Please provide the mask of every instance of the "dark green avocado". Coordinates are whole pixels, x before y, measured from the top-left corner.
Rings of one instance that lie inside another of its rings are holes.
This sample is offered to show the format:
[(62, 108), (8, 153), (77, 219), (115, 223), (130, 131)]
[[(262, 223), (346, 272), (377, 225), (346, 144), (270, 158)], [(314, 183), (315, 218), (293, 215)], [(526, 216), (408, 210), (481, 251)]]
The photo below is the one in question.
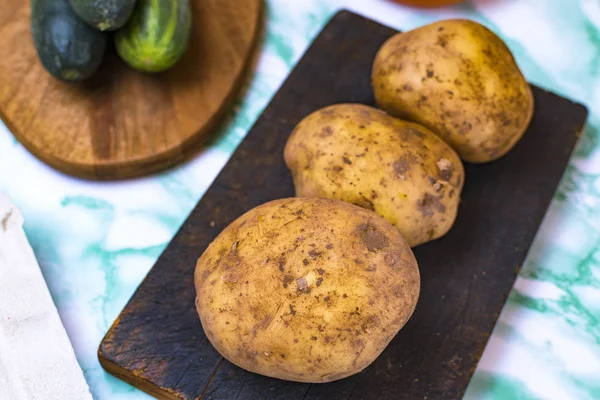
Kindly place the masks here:
[(135, 7), (136, 0), (69, 0), (70, 5), (78, 16), (90, 25), (101, 31), (113, 31), (119, 29), (127, 23)]
[(66, 81), (81, 81), (93, 75), (99, 67), (103, 58), (107, 43), (107, 35), (89, 26), (74, 13), (67, 0), (31, 0), (31, 31), (38, 56), (45, 69), (56, 78)]

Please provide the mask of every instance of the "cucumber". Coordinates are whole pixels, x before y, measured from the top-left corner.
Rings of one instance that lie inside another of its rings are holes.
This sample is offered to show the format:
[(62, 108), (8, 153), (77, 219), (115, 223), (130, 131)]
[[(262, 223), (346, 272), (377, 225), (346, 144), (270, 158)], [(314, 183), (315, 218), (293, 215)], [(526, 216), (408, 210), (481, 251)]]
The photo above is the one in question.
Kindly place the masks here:
[(83, 80), (93, 75), (99, 67), (103, 58), (107, 42), (107, 35), (89, 26), (77, 17), (66, 0), (31, 0), (31, 30), (34, 43), (39, 59), (46, 70), (56, 78), (66, 81), (78, 81)]
[(145, 72), (161, 72), (173, 67), (186, 52), (192, 28), (192, 13), (189, 0), (138, 0), (132, 16), (127, 24), (115, 33), (115, 42), (117, 53), (128, 65), (137, 70)]
[(127, 23), (134, 9), (137, 0), (69, 0), (70, 5), (78, 16), (90, 25), (102, 31), (113, 31), (119, 29)]

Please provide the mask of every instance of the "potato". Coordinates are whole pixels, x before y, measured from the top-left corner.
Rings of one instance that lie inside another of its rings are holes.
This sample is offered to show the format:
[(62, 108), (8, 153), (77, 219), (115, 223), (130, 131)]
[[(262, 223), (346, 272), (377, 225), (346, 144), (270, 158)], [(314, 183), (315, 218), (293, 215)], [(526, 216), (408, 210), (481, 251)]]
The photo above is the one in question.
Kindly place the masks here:
[(306, 117), (296, 126), (285, 146), (284, 159), (293, 176), (297, 196), (307, 197), (314, 196), (339, 199), (374, 211), (388, 220), (398, 229), (412, 247), (440, 237), (447, 233), (455, 221), (464, 179), (464, 168), (458, 155), (439, 137), (420, 125), (393, 118), (381, 111), (368, 106), (357, 104), (337, 104), (316, 111)]
[(357, 373), (373, 362), (411, 316), (416, 305), (420, 289), (420, 276), (414, 255), (402, 236), (387, 221), (368, 210), (341, 201), (319, 198), (292, 198), (272, 201), (254, 208), (230, 224), (209, 246), (199, 259), (195, 272), (196, 304), (202, 325), (209, 340), (226, 359), (244, 369), (270, 377), (303, 382), (329, 382)]
[(438, 134), (457, 151), (463, 160), (474, 163), (483, 163), (498, 159), (510, 151), (523, 135), (533, 115), (534, 101), (531, 89), (521, 72), (510, 51), (500, 38), (479, 23), (457, 19), (437, 22), (392, 37), (385, 42), (377, 53), (372, 72), (372, 83), (378, 107), (397, 117), (420, 123)]

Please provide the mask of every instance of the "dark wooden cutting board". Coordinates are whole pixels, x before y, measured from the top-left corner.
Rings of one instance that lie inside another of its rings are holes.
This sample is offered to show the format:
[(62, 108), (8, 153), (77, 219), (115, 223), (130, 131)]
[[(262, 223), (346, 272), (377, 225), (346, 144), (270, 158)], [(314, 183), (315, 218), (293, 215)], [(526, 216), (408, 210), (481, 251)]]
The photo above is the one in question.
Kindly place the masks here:
[(370, 82), (371, 63), (379, 46), (396, 31), (343, 10), (334, 17), (314, 42), (157, 262), (107, 334), (99, 348), (100, 363), (111, 373), (159, 398), (174, 399), (280, 399), (285, 400), (384, 399), (457, 399), (462, 397), (567, 164), (571, 153), (587, 118), (587, 108), (534, 87), (536, 104), (535, 115), (528, 131), (514, 149), (499, 161), (482, 165), (466, 165), (466, 182), (457, 220), (452, 230), (443, 238), (414, 249), (422, 277), (421, 296), (413, 317), (375, 362), (359, 374), (328, 384), (303, 384), (272, 379), (247, 372), (222, 359), (205, 337), (195, 310), (193, 276), (196, 260), (220, 231), (241, 214), (264, 202), (294, 195), (291, 177), (284, 164), (282, 154), (285, 142), (294, 125), (310, 112), (333, 103), (350, 102), (373, 104)]

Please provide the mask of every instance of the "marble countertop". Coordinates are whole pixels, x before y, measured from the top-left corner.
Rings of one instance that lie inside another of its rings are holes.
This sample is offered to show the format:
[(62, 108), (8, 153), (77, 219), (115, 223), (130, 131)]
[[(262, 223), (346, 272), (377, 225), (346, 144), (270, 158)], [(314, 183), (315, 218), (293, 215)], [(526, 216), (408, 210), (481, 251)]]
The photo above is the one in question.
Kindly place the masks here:
[(122, 182), (96, 183), (77, 180), (54, 171), (29, 154), (0, 122), (0, 186), (22, 210), (26, 220), (25, 228), (95, 399), (125, 400), (150, 397), (102, 371), (95, 354), (100, 340), (181, 224), (228, 159), (308, 45), (331, 16), (341, 8), (349, 9), (404, 31), (446, 17), (467, 17), (484, 23), (504, 39), (530, 82), (587, 105), (590, 111), (589, 125), (583, 136), (479, 364), (465, 398), (470, 399), (600, 399), (600, 141), (600, 3), (596, 0), (475, 0), (453, 8), (426, 11), (402, 7), (386, 1), (348, 0), (267, 0), (266, 34), (244, 99), (239, 99), (218, 139), (188, 163), (173, 170), (144, 179)]

